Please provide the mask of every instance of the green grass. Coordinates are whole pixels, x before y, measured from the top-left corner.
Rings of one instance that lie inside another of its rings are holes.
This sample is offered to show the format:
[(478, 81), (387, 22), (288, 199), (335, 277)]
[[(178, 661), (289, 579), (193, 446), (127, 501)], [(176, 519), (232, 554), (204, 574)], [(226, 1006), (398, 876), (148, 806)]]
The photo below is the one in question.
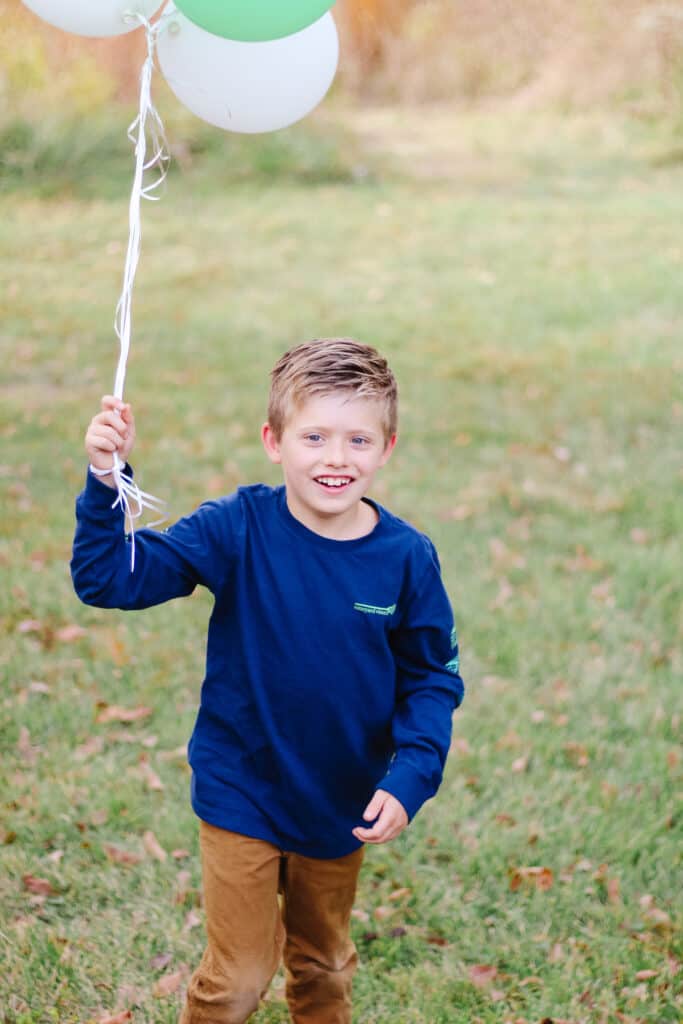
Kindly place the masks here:
[[(146, 207), (128, 388), (138, 419), (137, 473), (145, 488), (168, 499), (173, 516), (244, 481), (277, 480), (258, 443), (269, 368), (285, 346), (312, 335), (351, 334), (374, 343), (392, 359), (402, 390), (401, 444), (378, 484), (375, 496), (431, 534), (437, 544), (458, 620), (467, 697), (455, 720), (454, 745), (442, 790), (397, 842), (368, 852), (353, 925), (362, 963), (356, 980), (355, 1019), (364, 1024), (452, 1024), (553, 1021), (667, 1024), (681, 1017), (681, 591), (682, 269), (683, 173), (678, 165), (655, 160), (661, 144), (587, 148), (560, 123), (535, 148), (493, 131), (463, 119), (463, 139), (487, 138), (446, 172), (412, 179), (406, 167), (361, 179), (298, 181), (295, 156), (284, 173), (217, 181), (215, 154), (175, 172), (162, 203)], [(204, 937), (188, 913), (201, 914), (196, 833), (182, 748), (192, 727), (201, 677), (207, 595), (130, 616), (80, 607), (68, 578), (73, 499), (83, 479), (82, 434), (102, 392), (110, 390), (117, 355), (111, 324), (122, 268), (129, 183), (124, 164), (98, 188), (46, 177), (34, 190), (26, 179), (0, 196), (2, 513), (2, 797), (0, 825), (0, 1018), (7, 1024), (93, 1021), (128, 1006), (141, 1024), (175, 1021), (178, 996), (154, 996), (157, 977), (197, 963)], [(107, 857), (106, 843), (140, 854), (150, 829), (170, 856), (123, 866)], [(97, 723), (104, 704), (153, 709), (136, 724)], [(288, 1019), (276, 997), (257, 1016), (265, 1024)], [(549, 868), (552, 885), (544, 891), (520, 868)], [(47, 896), (27, 889), (25, 875), (49, 880)], [(477, 986), (476, 964), (497, 969), (489, 984)], [(146, 765), (162, 779), (163, 791), (147, 787)]]

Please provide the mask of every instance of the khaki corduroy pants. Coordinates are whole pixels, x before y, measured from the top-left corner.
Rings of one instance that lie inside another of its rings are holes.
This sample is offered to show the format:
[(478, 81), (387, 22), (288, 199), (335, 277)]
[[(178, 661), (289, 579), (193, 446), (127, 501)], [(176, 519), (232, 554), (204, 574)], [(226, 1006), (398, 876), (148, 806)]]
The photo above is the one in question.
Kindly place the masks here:
[(364, 847), (340, 859), (326, 860), (284, 852), (270, 843), (212, 826), (202, 821), (199, 826), (207, 936), (207, 948), (188, 986), (187, 999), (179, 1024), (243, 1024), (255, 1011), (283, 957), (286, 970), (286, 997), (294, 1024), (351, 1024), (351, 984), (358, 957), (350, 936), (350, 919)]

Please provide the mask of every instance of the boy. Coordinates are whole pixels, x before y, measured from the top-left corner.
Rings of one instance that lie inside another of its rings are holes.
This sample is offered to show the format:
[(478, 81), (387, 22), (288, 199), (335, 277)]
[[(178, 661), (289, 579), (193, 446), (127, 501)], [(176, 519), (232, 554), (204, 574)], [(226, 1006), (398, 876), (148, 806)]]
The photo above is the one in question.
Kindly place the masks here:
[(86, 487), (78, 499), (72, 575), (80, 599), (100, 607), (141, 608), (191, 593), (199, 582), (211, 590), (216, 600), (209, 625), (206, 672), (190, 748), (192, 805), (199, 818), (208, 947), (189, 985), (181, 1024), (242, 1024), (255, 1011), (283, 955), (287, 973), (287, 999), (294, 1024), (351, 1024), (351, 981), (357, 958), (348, 927), (364, 845), (393, 840), (439, 786), (450, 741), (451, 715), (463, 697), (455, 630), (434, 547), (426, 537), (365, 496), (378, 470), (388, 461), (397, 439), (397, 386), (387, 362), (371, 347), (346, 338), (309, 341), (287, 352), (273, 369), (268, 415), (261, 437), (268, 458), (282, 467), (284, 486), (254, 485), (204, 505), (165, 532), (137, 531), (135, 572), (131, 572), (120, 508), (112, 509), (112, 452), (126, 462), (135, 439), (131, 407), (106, 396), (85, 437), (90, 466)]

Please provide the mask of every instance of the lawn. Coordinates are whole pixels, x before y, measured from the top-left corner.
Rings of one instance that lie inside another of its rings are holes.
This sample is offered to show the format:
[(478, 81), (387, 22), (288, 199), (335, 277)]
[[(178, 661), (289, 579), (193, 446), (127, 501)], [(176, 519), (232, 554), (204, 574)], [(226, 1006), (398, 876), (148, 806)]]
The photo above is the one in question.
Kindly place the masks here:
[[(374, 497), (427, 532), (437, 543), (458, 623), (467, 696), (454, 721), (453, 747), (442, 788), (399, 841), (369, 850), (352, 926), (361, 957), (353, 1019), (361, 1024), (670, 1023), (681, 1019), (681, 576), (683, 387), (683, 166), (668, 158), (655, 127), (470, 116), (425, 132), (425, 117), (391, 126), (381, 114), (333, 137), (334, 159), (294, 133), (291, 150), (260, 149), (254, 172), (231, 175), (219, 147), (175, 170), (161, 203), (145, 207), (143, 252), (134, 305), (134, 335), (127, 390), (139, 420), (136, 470), (144, 488), (167, 499), (171, 518), (245, 482), (278, 480), (259, 443), (269, 368), (286, 346), (310, 336), (348, 334), (375, 344), (391, 359), (401, 387), (401, 432), (396, 454), (379, 479)], [(116, 174), (56, 176), (27, 163), (0, 194), (2, 586), (2, 797), (0, 827), (0, 1019), (6, 1024), (175, 1021), (182, 988), (203, 947), (200, 874), (184, 747), (192, 727), (202, 674), (207, 594), (134, 615), (83, 608), (72, 592), (68, 568), (75, 496), (84, 477), (82, 435), (102, 393), (110, 390), (117, 354), (112, 326), (126, 243), (128, 180), (123, 162)], [(279, 979), (256, 1019), (264, 1024), (288, 1020)]]

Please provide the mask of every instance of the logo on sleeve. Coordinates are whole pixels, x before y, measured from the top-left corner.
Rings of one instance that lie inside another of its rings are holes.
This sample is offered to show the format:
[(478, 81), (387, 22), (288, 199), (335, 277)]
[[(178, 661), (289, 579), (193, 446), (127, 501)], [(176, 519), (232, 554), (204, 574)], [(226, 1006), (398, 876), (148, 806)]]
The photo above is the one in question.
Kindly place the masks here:
[(450, 638), (451, 648), (454, 653), (454, 657), (445, 664), (446, 671), (456, 675), (459, 674), (459, 661), (458, 644), (456, 628), (455, 625), (451, 631)]
[(384, 607), (357, 602), (354, 605), (354, 609), (365, 614), (385, 616), (391, 616), (396, 610), (396, 604)]

